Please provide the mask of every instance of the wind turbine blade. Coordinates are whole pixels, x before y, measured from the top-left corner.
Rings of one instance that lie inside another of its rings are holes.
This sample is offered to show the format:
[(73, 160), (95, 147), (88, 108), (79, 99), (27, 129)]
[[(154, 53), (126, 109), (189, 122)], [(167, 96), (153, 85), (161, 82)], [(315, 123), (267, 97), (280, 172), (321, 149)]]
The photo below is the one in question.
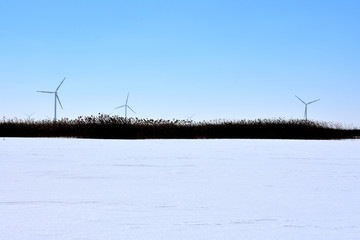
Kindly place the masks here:
[(121, 105), (123, 106), (116, 107), (115, 109), (119, 109), (120, 108), (125, 107), (125, 105)]
[(124, 105), (127, 105), (129, 96), (129, 92), (126, 99), (126, 104)]
[(57, 94), (56, 97), (62, 109), (63, 109), (63, 107), (59, 98)]
[(56, 93), (60, 87), (63, 83), (66, 78), (65, 76), (64, 78), (55, 91)]
[(304, 101), (297, 96), (295, 94), (295, 98), (296, 96), (302, 103), (306, 104)]
[(129, 106), (127, 106), (130, 110), (136, 114), (136, 112)]
[(317, 100), (307, 103), (308, 104), (309, 104), (319, 101), (321, 99), (317, 99)]
[(36, 92), (43, 93), (47, 93), (54, 94), (56, 92), (44, 91), (38, 91)]

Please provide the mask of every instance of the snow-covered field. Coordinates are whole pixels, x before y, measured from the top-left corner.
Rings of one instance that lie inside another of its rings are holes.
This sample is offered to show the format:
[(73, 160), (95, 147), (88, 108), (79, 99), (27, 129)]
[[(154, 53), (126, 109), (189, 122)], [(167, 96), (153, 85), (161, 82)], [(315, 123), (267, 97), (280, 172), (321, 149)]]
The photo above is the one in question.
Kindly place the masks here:
[(135, 141), (113, 140), (40, 139), (0, 138), (0, 240), (77, 239), (82, 240), (157, 239), (201, 239), (242, 240), (297, 239), (301, 240), (316, 239), (360, 239), (360, 141), (296, 141), (274, 140), (143, 140)]

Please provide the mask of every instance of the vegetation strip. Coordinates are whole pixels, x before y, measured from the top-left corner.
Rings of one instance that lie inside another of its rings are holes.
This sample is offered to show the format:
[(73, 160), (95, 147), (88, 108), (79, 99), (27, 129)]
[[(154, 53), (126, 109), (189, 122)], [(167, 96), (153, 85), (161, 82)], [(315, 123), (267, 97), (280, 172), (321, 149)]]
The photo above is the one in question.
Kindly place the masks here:
[(99, 114), (98, 116), (80, 117), (74, 120), (62, 119), (55, 122), (50, 120), (35, 121), (31, 120), (26, 121), (14, 119), (10, 120), (3, 119), (0, 123), (0, 137), (63, 137), (86, 138), (111, 139), (207, 139), (216, 138), (239, 139), (356, 139), (360, 137), (360, 130), (356, 128), (349, 129), (334, 123), (300, 120), (268, 119), (249, 120), (229, 121), (221, 120), (197, 122), (186, 120), (160, 120), (132, 118), (126, 119), (122, 117), (105, 115)]

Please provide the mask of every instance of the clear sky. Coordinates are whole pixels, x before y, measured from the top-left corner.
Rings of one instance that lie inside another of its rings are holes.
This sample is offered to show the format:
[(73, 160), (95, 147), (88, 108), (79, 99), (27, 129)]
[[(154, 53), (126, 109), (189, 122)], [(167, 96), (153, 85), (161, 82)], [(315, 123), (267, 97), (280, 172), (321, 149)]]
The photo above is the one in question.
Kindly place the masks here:
[(0, 116), (26, 118), (25, 114), (34, 113), (34, 119), (53, 118), (54, 96), (35, 92), (39, 90), (54, 91), (65, 75), (67, 78), (58, 93), (64, 108), (58, 111), (58, 118), (105, 113), (124, 115), (123, 110), (113, 110), (123, 104), (129, 91), (129, 104), (138, 114), (128, 113), (132, 117), (151, 118), (182, 119), (194, 114), (193, 120), (277, 118), (303, 118), (304, 105), (293, 95), (297, 95), (307, 101), (322, 99), (309, 106), (308, 113), (310, 119), (360, 125), (360, 0), (144, 0), (104, 0), (100, 1), (90, 0), (0, 0)]

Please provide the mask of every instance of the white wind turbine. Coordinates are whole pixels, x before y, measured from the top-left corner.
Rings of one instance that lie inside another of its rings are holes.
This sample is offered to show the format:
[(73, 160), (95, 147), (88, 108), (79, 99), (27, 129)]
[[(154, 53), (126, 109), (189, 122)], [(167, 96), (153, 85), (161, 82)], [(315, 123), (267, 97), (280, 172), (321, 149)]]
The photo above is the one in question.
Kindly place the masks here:
[(308, 105), (313, 103), (319, 101), (320, 99), (315, 100), (307, 103), (305, 102), (297, 96), (295, 94), (295, 98), (296, 96), (305, 106), (305, 110), (304, 117), (306, 121), (307, 119), (307, 107)]
[(29, 123), (31, 121), (31, 117), (34, 113), (30, 114), (25, 114), (28, 118)]
[(131, 109), (130, 110), (136, 114), (135, 112), (128, 104), (129, 92), (126, 99), (126, 101), (125, 105), (124, 105), (114, 108), (117, 109), (124, 107), (125, 109), (125, 121), (127, 118), (127, 108)]
[(56, 121), (57, 105), (57, 103), (58, 101), (62, 109), (63, 109), (61, 102), (58, 96), (58, 91), (60, 87), (63, 83), (66, 78), (65, 76), (64, 78), (57, 88), (54, 92), (48, 91), (36, 91), (42, 93), (54, 94), (55, 99), (54, 114), (54, 121)]
[(188, 121), (193, 121), (192, 118), (196, 115), (194, 114), (190, 116), (184, 116), (186, 117)]

